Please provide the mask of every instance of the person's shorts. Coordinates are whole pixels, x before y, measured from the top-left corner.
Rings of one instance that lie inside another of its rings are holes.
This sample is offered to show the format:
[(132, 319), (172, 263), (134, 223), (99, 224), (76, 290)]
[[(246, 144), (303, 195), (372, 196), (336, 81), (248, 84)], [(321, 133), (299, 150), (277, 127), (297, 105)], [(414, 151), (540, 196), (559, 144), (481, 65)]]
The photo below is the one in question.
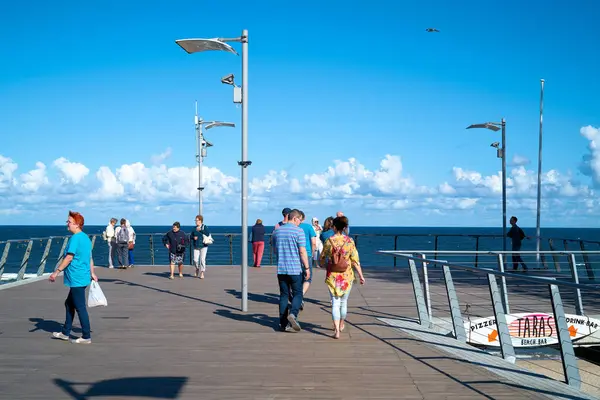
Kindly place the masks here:
[(170, 263), (173, 264), (180, 265), (178, 264), (183, 264), (184, 260), (184, 254), (178, 254), (170, 253)]

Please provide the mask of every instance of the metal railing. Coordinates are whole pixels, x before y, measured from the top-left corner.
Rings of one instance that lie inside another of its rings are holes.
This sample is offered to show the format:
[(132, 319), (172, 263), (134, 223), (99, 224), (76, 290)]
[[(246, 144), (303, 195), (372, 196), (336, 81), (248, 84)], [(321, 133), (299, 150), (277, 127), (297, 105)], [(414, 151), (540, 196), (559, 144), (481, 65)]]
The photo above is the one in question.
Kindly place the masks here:
[[(512, 338), (519, 337), (521, 326), (519, 321), (519, 334), (515, 336), (513, 323), (507, 324), (507, 316), (512, 320), (523, 317), (524, 313), (533, 313), (531, 308), (535, 306), (535, 313), (546, 313), (554, 317), (545, 323), (555, 332), (565, 383), (580, 390), (582, 380), (571, 336), (576, 336), (576, 330), (572, 324), (573, 314), (567, 319), (565, 310), (571, 311), (589, 324), (591, 320), (584, 312), (600, 314), (600, 286), (589, 279), (582, 284), (578, 267), (587, 263), (576, 263), (577, 257), (598, 255), (600, 252), (544, 252), (545, 256), (559, 256), (559, 267), (551, 270), (529, 268), (527, 273), (505, 271), (506, 257), (517, 252), (484, 252), (436, 251), (379, 251), (380, 254), (389, 255), (407, 264), (413, 291), (419, 325), (453, 336), (458, 341), (480, 344), (471, 324), (473, 316), (479, 321), (490, 320), (494, 325), (493, 335), (487, 337), (488, 341), (498, 341), (501, 357), (513, 364), (518, 360)], [(477, 255), (482, 258), (478, 267), (457, 263), (452, 258)], [(593, 386), (593, 390), (600, 390), (597, 383), (600, 373), (596, 370), (585, 370), (586, 375), (594, 375), (585, 384)], [(585, 336), (586, 345), (600, 345), (600, 335), (590, 342)], [(527, 252), (530, 256), (537, 256), (543, 253)], [(536, 342), (539, 346), (545, 345), (543, 340)], [(467, 333), (466, 325), (472, 329)], [(507, 280), (513, 284), (507, 286)], [(541, 328), (537, 335), (541, 336)], [(524, 346), (531, 344), (526, 341)]]
[[(370, 267), (388, 267), (391, 263), (375, 254), (379, 250), (393, 248), (393, 250), (422, 248), (437, 253), (451, 251), (460, 251), (464, 259), (456, 260), (465, 263), (474, 263), (475, 267), (485, 264), (486, 252), (481, 250), (501, 248), (502, 235), (468, 234), (403, 234), (351, 234), (361, 255), (361, 264)], [(69, 236), (55, 236), (51, 237), (0, 241), (0, 281), (16, 280), (43, 275), (48, 268), (47, 263), (54, 267), (61, 259)], [(241, 235), (237, 233), (213, 233), (215, 243), (208, 248), (207, 265), (239, 265), (241, 260)], [(600, 255), (585, 250), (600, 250), (600, 242), (576, 239), (549, 238), (544, 240), (548, 247), (548, 251), (560, 252), (575, 248), (579, 249), (589, 279), (594, 279), (595, 275), (600, 272)], [(168, 265), (168, 254), (161, 241), (163, 233), (138, 233), (134, 253), (135, 265)], [(90, 235), (94, 245), (93, 257), (96, 265), (103, 266), (108, 265), (108, 246), (99, 233)], [(540, 261), (529, 260), (543, 268), (560, 270), (564, 255), (560, 253), (543, 253)], [(263, 265), (273, 265), (276, 261), (269, 234), (266, 234)], [(524, 242), (524, 250), (530, 245), (535, 246), (534, 240)], [(190, 250), (186, 257), (186, 263), (192, 259)], [(250, 252), (248, 262), (252, 265), (252, 253)], [(529, 253), (523, 250), (524, 258), (529, 257)], [(397, 259), (393, 258), (393, 266), (397, 267)]]

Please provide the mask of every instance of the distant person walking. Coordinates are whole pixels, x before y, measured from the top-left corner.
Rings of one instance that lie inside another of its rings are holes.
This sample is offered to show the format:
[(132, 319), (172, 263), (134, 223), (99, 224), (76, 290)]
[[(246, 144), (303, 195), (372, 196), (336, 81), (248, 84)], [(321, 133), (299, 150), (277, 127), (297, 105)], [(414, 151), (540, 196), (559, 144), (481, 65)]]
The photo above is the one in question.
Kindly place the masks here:
[(208, 245), (204, 243), (204, 236), (209, 236), (210, 234), (209, 230), (203, 222), (203, 215), (197, 215), (195, 219), (196, 228), (191, 233), (190, 238), (192, 242), (195, 271), (195, 277), (199, 277), (201, 279), (205, 279), (206, 263), (206, 258), (208, 247)]
[(322, 232), (320, 235), (320, 239), (324, 246), (325, 242), (335, 233), (333, 229), (333, 222), (334, 218), (330, 216), (325, 219)]
[[(307, 254), (309, 258), (310, 262), (310, 273), (305, 275), (303, 286), (303, 296), (305, 296), (309, 289), (312, 281), (313, 266), (312, 259), (312, 252), (316, 245), (316, 234), (311, 224), (305, 223), (305, 215), (303, 211), (299, 210), (301, 217), (301, 222), (298, 227), (301, 228), (305, 234), (306, 245), (305, 245)], [(305, 308), (304, 307), (304, 300), (301, 305), (301, 309)]]
[(174, 279), (175, 266), (177, 265), (179, 270), (179, 277), (183, 279), (183, 266), (187, 242), (187, 238), (184, 232), (180, 230), (180, 223), (176, 221), (172, 226), (172, 230), (166, 233), (163, 237), (162, 242), (169, 251), (170, 267), (170, 274), (169, 279)]
[(317, 217), (312, 217), (312, 226), (316, 234), (315, 241), (315, 245), (312, 251), (312, 256), (313, 266), (319, 263), (320, 254), (322, 251), (323, 245), (320, 236), (323, 230), (321, 226)]
[(253, 253), (254, 267), (259, 268), (261, 267), (261, 264), (264, 250), (265, 240), (265, 228), (261, 219), (257, 219), (255, 224), (252, 228), (251, 234), (251, 238)]
[(347, 313), (347, 301), (355, 278), (354, 269), (358, 275), (361, 286), (365, 281), (360, 264), (358, 252), (353, 240), (349, 237), (342, 234), (348, 223), (347, 217), (341, 217), (336, 217), (333, 221), (333, 228), (336, 233), (324, 243), (324, 248), (320, 258), (321, 266), (327, 268), (326, 278), (325, 281), (329, 290), (332, 303), (332, 318), (334, 326), (334, 338), (339, 339), (340, 333), (345, 327), (345, 321)]
[(115, 225), (117, 222), (117, 218), (111, 218), (103, 233), (103, 238), (107, 241), (108, 249), (108, 267), (112, 269), (114, 266), (113, 259), (116, 254), (117, 247), (115, 237)]
[(71, 339), (71, 343), (86, 344), (91, 344), (91, 330), (89, 317), (86, 305), (85, 290), (92, 280), (99, 281), (94, 272), (94, 265), (92, 257), (92, 247), (90, 239), (82, 230), (84, 223), (84, 218), (79, 212), (69, 211), (67, 223), (67, 228), (72, 234), (68, 242), (63, 259), (57, 269), (50, 275), (49, 280), (54, 283), (60, 272), (64, 272), (64, 285), (70, 288), (69, 293), (65, 302), (66, 316), (62, 331), (53, 333), (54, 338), (67, 341), (69, 340), (75, 313), (78, 315), (82, 330), (82, 337)]
[[(344, 213), (342, 211), (338, 211), (335, 216), (339, 218), (344, 217)], [(349, 224), (345, 229), (343, 233), (343, 234), (348, 235), (349, 235)]]
[[(517, 224), (518, 219), (514, 215), (510, 219), (511, 228), (507, 234), (507, 237), (511, 238), (512, 242), (512, 251), (517, 252), (521, 250), (522, 242), (525, 238), (529, 239), (521, 228)], [(524, 262), (519, 253), (512, 253), (513, 270), (517, 270), (520, 263), (523, 267), (524, 271), (527, 271), (527, 266)]]
[[(301, 214), (299, 210), (292, 210), (288, 216), (288, 222), (278, 228), (273, 235), (274, 249), (278, 257), (277, 264), (277, 278), (279, 283), (280, 293), (279, 311), (280, 319), (280, 329), (283, 331), (297, 331), (302, 330), (298, 321), (298, 316), (303, 298), (303, 281), (304, 273), (310, 279), (309, 259), (308, 259), (305, 244), (305, 234), (298, 226), (301, 221)], [(291, 307), (288, 306), (291, 293)]]
[(128, 232), (129, 237), (128, 246), (128, 267), (133, 269), (134, 265), (134, 250), (136, 239), (136, 235), (135, 231), (132, 227), (129, 220), (126, 220), (126, 225)]
[(128, 254), (129, 250), (128, 250), (130, 238), (129, 231), (127, 227), (127, 221), (125, 218), (121, 218), (120, 222), (120, 226), (115, 229), (115, 236), (116, 240), (118, 261), (120, 269), (126, 269), (129, 264)]
[(280, 227), (288, 222), (289, 218), (289, 214), (292, 210), (289, 208), (287, 207), (283, 209), (282, 212), (283, 219), (276, 224), (274, 228), (274, 231), (278, 229)]

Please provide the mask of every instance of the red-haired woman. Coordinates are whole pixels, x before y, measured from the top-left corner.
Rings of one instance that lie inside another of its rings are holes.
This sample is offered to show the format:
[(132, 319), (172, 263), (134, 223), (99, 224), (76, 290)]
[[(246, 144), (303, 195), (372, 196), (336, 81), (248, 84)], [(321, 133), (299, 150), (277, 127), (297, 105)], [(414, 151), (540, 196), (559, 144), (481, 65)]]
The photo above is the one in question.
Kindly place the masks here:
[(86, 344), (91, 344), (91, 328), (86, 304), (85, 291), (91, 280), (97, 281), (98, 279), (94, 272), (94, 266), (92, 256), (92, 248), (90, 239), (82, 230), (84, 223), (84, 217), (78, 212), (69, 211), (67, 227), (72, 234), (70, 238), (62, 261), (55, 272), (50, 275), (49, 280), (54, 283), (59, 273), (64, 271), (64, 285), (70, 288), (68, 296), (65, 302), (66, 314), (65, 323), (61, 332), (53, 332), (53, 338), (69, 341), (73, 322), (76, 311), (79, 318), (82, 330), (82, 338), (71, 339), (71, 343)]

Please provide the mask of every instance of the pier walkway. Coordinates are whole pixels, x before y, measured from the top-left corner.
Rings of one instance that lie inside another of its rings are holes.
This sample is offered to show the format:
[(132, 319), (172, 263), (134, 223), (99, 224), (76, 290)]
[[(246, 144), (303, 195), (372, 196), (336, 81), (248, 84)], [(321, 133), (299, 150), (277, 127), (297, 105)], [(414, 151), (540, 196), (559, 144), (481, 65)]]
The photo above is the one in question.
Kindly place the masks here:
[[(328, 292), (324, 283), (324, 270), (317, 269), (300, 319), (303, 329), (300, 333), (282, 333), (275, 330), (278, 317), (278, 289), (274, 268), (249, 269), (249, 313), (240, 312), (239, 266), (209, 267), (206, 280), (193, 279), (187, 266), (185, 279), (167, 280), (166, 267), (154, 266), (122, 270), (98, 268), (101, 286), (108, 300), (108, 306), (90, 309), (93, 345), (75, 345), (50, 338), (51, 332), (59, 330), (64, 319), (63, 302), (67, 293), (61, 278), (54, 285), (44, 280), (0, 291), (0, 399), (372, 399), (585, 399), (592, 398), (559, 382), (526, 370), (442, 335), (427, 331), (412, 320), (417, 315), (410, 281), (406, 270), (366, 271), (367, 285), (353, 288), (349, 302), (348, 324), (340, 340), (332, 339)], [(402, 329), (397, 329), (382, 321), (381, 317), (401, 321)]]

